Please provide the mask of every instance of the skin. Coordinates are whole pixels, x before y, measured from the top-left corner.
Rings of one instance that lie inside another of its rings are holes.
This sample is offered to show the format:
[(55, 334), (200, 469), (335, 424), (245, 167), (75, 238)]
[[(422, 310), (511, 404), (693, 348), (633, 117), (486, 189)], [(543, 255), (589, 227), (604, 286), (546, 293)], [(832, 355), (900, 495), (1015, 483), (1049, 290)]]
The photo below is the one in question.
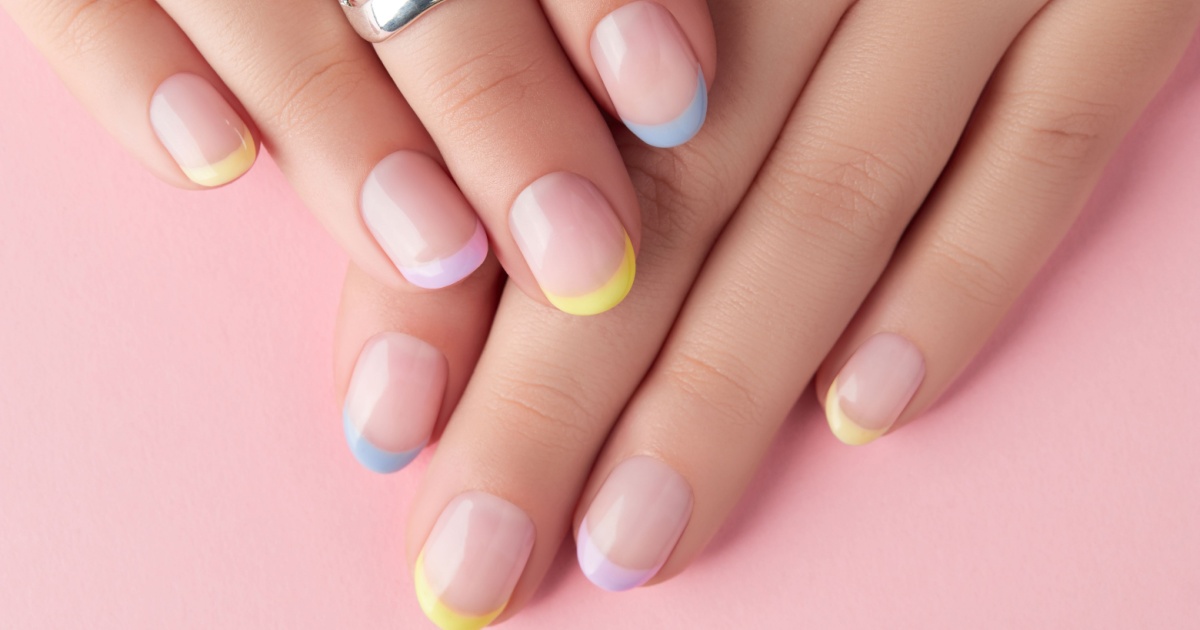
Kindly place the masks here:
[[(1192, 1), (1067, 0), (996, 3), (862, 0), (856, 3), (792, 3), (776, 0), (768, 5), (714, 2), (722, 80), (712, 91), (709, 122), (696, 139), (677, 150), (657, 151), (616, 135), (642, 203), (644, 232), (637, 285), (621, 308), (595, 319), (565, 318), (507, 287), (478, 362), (450, 362), (451, 374), (473, 374), (464, 392), (447, 396), (453, 410), (413, 505), (406, 536), (411, 564), (444, 506), (463, 491), (483, 490), (508, 500), (527, 512), (538, 532), (533, 551), (502, 619), (515, 614), (537, 588), (565, 536), (575, 531), (608, 473), (628, 457), (647, 454), (668, 464), (691, 484), (695, 502), (689, 524), (653, 584), (678, 574), (697, 556), (733, 508), (783, 419), (811, 378), (821, 396), (861, 342), (879, 331), (903, 334), (925, 354), (926, 376), (896, 426), (918, 417), (968, 363), (1068, 229), (1119, 141), (1171, 71), (1200, 21), (1200, 3)], [(369, 336), (414, 322), (375, 299), (386, 294), (353, 267), (347, 275), (335, 371), (343, 388), (357, 352)]]
[[(513, 281), (542, 303), (547, 303), (507, 226), (509, 209), (522, 188), (545, 174), (567, 170), (588, 179), (603, 193), (637, 249), (641, 240), (639, 210), (632, 185), (601, 110), (612, 106), (587, 51), (595, 23), (631, 0), (609, 0), (594, 3), (467, 0), (440, 5), (388, 40), (372, 47), (354, 32), (337, 2), (326, 0), (268, 0), (259, 2), (163, 0), (0, 0), (0, 8), (9, 13), (80, 101), (151, 171), (171, 185), (197, 190), (157, 138), (146, 114), (153, 93), (165, 79), (182, 72), (197, 75), (213, 86), (248, 127), (255, 145), (261, 142), (299, 194), (358, 266), (384, 285), (411, 294), (423, 291), (406, 282), (365, 225), (359, 210), (359, 193), (371, 169), (388, 155), (404, 149), (427, 155), (447, 169), (488, 230), (491, 247)], [(662, 0), (679, 21), (711, 82), (715, 66), (715, 47), (708, 10), (702, 0)]]
[[(162, 79), (183, 70), (204, 77), (223, 94), (352, 256), (339, 321), (335, 371), (343, 395), (360, 348), (376, 333), (399, 330), (427, 340), (445, 353), (451, 370), (439, 422), (441, 440), (410, 515), (406, 544), (413, 563), (441, 510), (462, 491), (480, 490), (502, 497), (531, 516), (538, 538), (502, 620), (528, 602), (568, 531), (574, 531), (612, 467), (634, 454), (656, 457), (685, 477), (694, 494), (693, 516), (655, 582), (677, 575), (699, 553), (732, 509), (785, 415), (810, 379), (822, 396), (854, 349), (877, 331), (900, 332), (922, 348), (927, 374), (897, 425), (919, 416), (966, 365), (1069, 227), (1116, 145), (1173, 67), (1200, 19), (1195, 0), (1020, 0), (1002, 3), (920, 0), (712, 2), (712, 23), (700, 3), (671, 2), (712, 86), (709, 122), (692, 143), (670, 150), (648, 148), (620, 129), (611, 140), (596, 107), (614, 113), (586, 53), (590, 28), (620, 2), (515, 5), (491, 15), (474, 0), (456, 0), (439, 9), (443, 23), (476, 30), (478, 50), (448, 46), (433, 15), (373, 51), (345, 29), (333, 3), (312, 3), (309, 11), (276, 11), (275, 3), (23, 2), (0, 0), (97, 117), (165, 181), (190, 187), (145, 123), (145, 102)], [(548, 308), (498, 221), (521, 186), (546, 171), (583, 170), (608, 196), (640, 251), (638, 281), (622, 308), (595, 318), (575, 318)], [(438, 292), (415, 292), (403, 282), (361, 224), (354, 201), (362, 181), (378, 159), (402, 147), (423, 152), (444, 162), (481, 216), (513, 282), (504, 282), (494, 262), (460, 285)], [(525, 108), (504, 107), (530, 85), (548, 85)], [(485, 50), (503, 50), (497, 66), (472, 63)], [(472, 81), (456, 81), (466, 67), (489, 73)], [(556, 133), (529, 136), (550, 115)], [(714, 83), (717, 49), (721, 50), (721, 82)]]

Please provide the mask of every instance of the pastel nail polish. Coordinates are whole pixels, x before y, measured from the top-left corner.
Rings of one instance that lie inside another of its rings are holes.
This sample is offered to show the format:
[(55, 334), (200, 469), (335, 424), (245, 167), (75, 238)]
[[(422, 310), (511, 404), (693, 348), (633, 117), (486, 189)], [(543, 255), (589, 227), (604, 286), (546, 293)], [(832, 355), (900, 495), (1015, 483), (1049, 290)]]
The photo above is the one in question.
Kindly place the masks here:
[(577, 559), (582, 570), (592, 583), (607, 591), (624, 591), (640, 586), (657, 574), (672, 552), (690, 517), (693, 503), (692, 491), (687, 481), (664, 462), (648, 456), (637, 456), (624, 461), (613, 470), (596, 496), (583, 520), (577, 535)]
[(385, 157), (369, 174), (362, 189), (361, 208), (364, 221), (378, 242), (405, 278), (414, 285), (428, 289), (438, 289), (457, 283), (471, 274), (484, 262), (488, 251), (487, 235), (475, 212), (445, 171), (427, 155), (411, 151), (400, 151)]
[(670, 11), (655, 2), (639, 0), (621, 7), (601, 20), (593, 32), (591, 54), (606, 89), (624, 124), (648, 145), (667, 148), (684, 144), (698, 132), (705, 120), (707, 107), (707, 89), (702, 69), (689, 41)]
[(506, 500), (484, 492), (472, 491), (456, 496), (442, 512), (417, 559), (414, 574), (415, 589), (419, 603), (428, 618), (444, 630), (474, 630), (485, 627), (504, 610), (531, 552), (535, 535), (533, 523), (521, 509)]
[(512, 235), (547, 299), (560, 310), (573, 315), (590, 315), (605, 312), (620, 303), (631, 289), (635, 273), (635, 255), (627, 233), (604, 196), (590, 181), (572, 173), (558, 172), (541, 177), (520, 193), (513, 205), (509, 219)]
[(352, 375), (343, 410), (343, 427), (350, 450), (361, 464), (372, 471), (385, 474), (398, 471), (415, 459), (427, 442), (438, 419), (446, 385), (448, 370), (446, 359), (438, 349), (420, 339), (399, 332), (390, 332), (377, 335), (367, 342), (360, 354)]
[(195, 183), (207, 187), (219, 186), (233, 181), (249, 170), (256, 158), (255, 142), (247, 126), (222, 96), (207, 80), (191, 73), (180, 73), (167, 78), (158, 88), (152, 97), (149, 112), (151, 125), (162, 143), (186, 176)]
[(827, 421), (836, 438), (849, 445), (861, 445), (871, 442), (886, 433), (899, 417), (919, 388), (925, 373), (925, 364), (921, 351), (904, 337), (893, 333), (878, 333), (862, 344), (838, 374), (826, 395), (825, 406)]

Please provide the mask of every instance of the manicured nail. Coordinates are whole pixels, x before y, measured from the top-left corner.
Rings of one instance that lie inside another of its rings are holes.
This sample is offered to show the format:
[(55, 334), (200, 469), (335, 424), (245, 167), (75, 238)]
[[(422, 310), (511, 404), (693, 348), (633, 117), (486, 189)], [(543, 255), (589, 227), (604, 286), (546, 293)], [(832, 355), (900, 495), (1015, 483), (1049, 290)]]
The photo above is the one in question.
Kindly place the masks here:
[(631, 242), (623, 226), (602, 194), (591, 182), (575, 174), (560, 172), (543, 176), (520, 193), (513, 205), (510, 215), (510, 228), (516, 242), (548, 300), (563, 312), (576, 315), (593, 315), (609, 310), (622, 301), (631, 289), (635, 273), (635, 257)]
[(219, 186), (233, 181), (249, 170), (256, 159), (256, 145), (247, 126), (216, 89), (206, 80), (194, 74), (180, 73), (167, 78), (158, 88), (151, 99), (150, 110), (151, 125), (162, 143), (186, 176), (195, 183), (207, 187)]
[(437, 348), (419, 339), (395, 331), (377, 335), (367, 342), (356, 363), (347, 394), (343, 414), (343, 427), (350, 450), (363, 466), (378, 473), (391, 473), (402, 469), (416, 457), (427, 442), (438, 419), (446, 385), (448, 368), (444, 355)]
[(455, 497), (441, 514), (416, 561), (414, 580), (418, 601), (428, 618), (444, 630), (474, 630), (485, 627), (504, 610), (529, 557), (535, 536), (533, 523), (521, 509), (509, 502), (487, 493), (472, 491)]
[(919, 388), (925, 373), (925, 363), (920, 350), (904, 337), (893, 333), (880, 333), (871, 337), (859, 347), (835, 379), (826, 396), (825, 409), (828, 423), (835, 436), (847, 445), (864, 445), (883, 435), (894, 424)]
[(684, 144), (698, 132), (705, 120), (707, 105), (707, 89), (701, 66), (686, 36), (670, 12), (658, 3), (641, 0), (623, 6), (602, 19), (595, 28), (591, 43), (592, 57), (610, 98), (626, 126), (647, 144), (667, 148)]
[(690, 485), (668, 465), (653, 457), (637, 456), (624, 461), (613, 470), (596, 496), (582, 522), (577, 539), (577, 557), (581, 568), (591, 582), (608, 591), (624, 591), (642, 585), (656, 574), (671, 554), (691, 515), (693, 500)]
[(477, 269), (486, 258), (488, 249), (487, 236), (473, 209), (446, 172), (427, 155), (411, 151), (400, 151), (385, 157), (368, 176), (362, 189), (361, 208), (365, 224), (405, 278), (414, 285), (428, 289), (443, 288), (461, 281)]

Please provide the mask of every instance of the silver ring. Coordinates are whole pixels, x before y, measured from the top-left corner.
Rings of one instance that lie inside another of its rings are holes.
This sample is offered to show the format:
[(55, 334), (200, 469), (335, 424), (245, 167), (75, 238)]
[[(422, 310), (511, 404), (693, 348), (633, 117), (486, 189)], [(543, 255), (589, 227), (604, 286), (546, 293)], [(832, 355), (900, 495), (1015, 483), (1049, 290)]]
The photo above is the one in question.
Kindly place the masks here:
[(446, 0), (339, 0), (353, 28), (364, 39), (373, 43), (379, 43), (391, 37), (429, 10)]

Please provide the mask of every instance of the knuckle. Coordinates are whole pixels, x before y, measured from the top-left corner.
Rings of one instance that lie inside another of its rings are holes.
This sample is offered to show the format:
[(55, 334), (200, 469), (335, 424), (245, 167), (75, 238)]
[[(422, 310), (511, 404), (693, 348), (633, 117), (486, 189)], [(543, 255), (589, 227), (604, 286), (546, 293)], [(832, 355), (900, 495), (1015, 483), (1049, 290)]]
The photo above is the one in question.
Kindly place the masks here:
[(819, 240), (828, 240), (858, 249), (875, 247), (894, 238), (907, 214), (904, 209), (913, 195), (913, 179), (902, 166), (878, 152), (845, 144), (835, 144), (827, 140), (811, 139), (796, 150), (781, 153), (762, 173), (763, 183), (760, 187), (767, 207), (774, 217), (793, 230), (815, 234)]
[(114, 32), (113, 27), (127, 17), (139, 3), (134, 0), (76, 0), (72, 2), (53, 3), (36, 3), (43, 7), (35, 19), (40, 25), (40, 32), (51, 34), (53, 44), (65, 57), (84, 56), (96, 53), (117, 41), (109, 35)]
[(998, 262), (983, 254), (974, 251), (968, 246), (951, 239), (941, 238), (933, 241), (927, 253), (932, 257), (931, 269), (959, 295), (990, 309), (1005, 309), (1020, 290), (1019, 281)]
[(762, 423), (764, 402), (759, 394), (749, 384), (749, 372), (743, 361), (734, 354), (717, 349), (713, 343), (701, 343), (678, 349), (663, 366), (662, 377), (666, 379), (666, 383), (687, 397), (695, 408), (711, 410), (724, 423), (736, 425), (758, 425)]
[(543, 373), (536, 379), (519, 377), (507, 374), (497, 374), (493, 379), (485, 409), (496, 421), (504, 424), (507, 431), (534, 445), (547, 451), (576, 453), (591, 447), (596, 439), (596, 415), (575, 393), (581, 390), (560, 367), (552, 371)]
[(557, 75), (551, 56), (539, 53), (536, 40), (522, 36), (521, 31), (505, 31), (489, 34), (496, 44), (466, 56), (450, 59), (443, 57), (419, 79), (431, 111), (441, 124), (471, 136), (485, 136), (511, 127), (492, 125), (494, 119), (535, 100), (537, 93), (549, 88), (549, 84)]
[(1055, 169), (1069, 168), (1091, 163), (1101, 157), (1110, 135), (1116, 127), (1121, 111), (1119, 107), (1043, 91), (1025, 91), (1008, 95), (1010, 103), (997, 112), (1002, 133), (994, 135), (1002, 152), (1020, 160)]
[(307, 128), (317, 125), (341, 105), (354, 98), (356, 91), (370, 78), (368, 66), (354, 48), (345, 46), (343, 41), (335, 39), (331, 44), (312, 46), (307, 52), (276, 64), (262, 64), (263, 67), (284, 68), (281, 72), (256, 77), (258, 85), (267, 86), (254, 108), (255, 119), (264, 127), (273, 130), (278, 137), (300, 132)]

